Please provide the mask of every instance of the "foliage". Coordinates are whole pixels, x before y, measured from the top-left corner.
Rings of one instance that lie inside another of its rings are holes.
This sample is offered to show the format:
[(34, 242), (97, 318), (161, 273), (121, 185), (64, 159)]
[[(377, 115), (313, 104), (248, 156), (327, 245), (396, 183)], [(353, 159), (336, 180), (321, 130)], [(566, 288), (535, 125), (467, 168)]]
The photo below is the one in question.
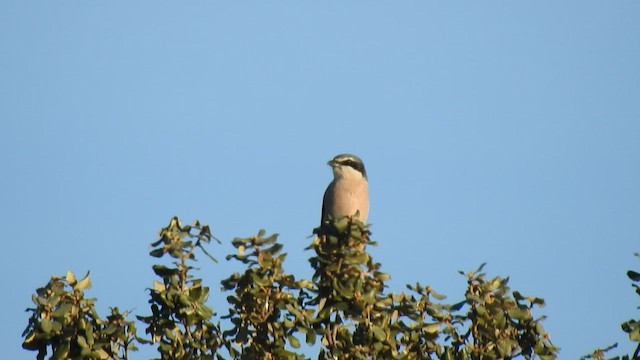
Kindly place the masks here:
[[(623, 331), (628, 333), (629, 339), (634, 342), (638, 343), (635, 350), (632, 358), (638, 358), (640, 355), (640, 319), (638, 320), (630, 319), (621, 325)], [(636, 294), (640, 295), (640, 273), (631, 270), (627, 272), (628, 277), (632, 280), (633, 284), (632, 285), (635, 289)], [(635, 253), (636, 257), (640, 258), (640, 253)]]
[(558, 348), (551, 343), (549, 334), (543, 329), (541, 321), (546, 317), (534, 318), (532, 312), (533, 308), (537, 306), (544, 306), (544, 300), (536, 297), (525, 297), (517, 291), (511, 292), (507, 285), (508, 279), (497, 277), (490, 279), (486, 279), (481, 266), (477, 271), (467, 274), (468, 284), (466, 299), (469, 310), (464, 317), (458, 317), (459, 322), (462, 318), (469, 325), (462, 338), (472, 358), (483, 359), (509, 359), (520, 356), (529, 359), (536, 355), (543, 359), (556, 359)]
[[(53, 359), (128, 359), (130, 351), (136, 350), (134, 342), (156, 345), (161, 359), (303, 359), (309, 356), (300, 351), (302, 338), (310, 346), (319, 345), (318, 359), (435, 359), (458, 360), (511, 359), (556, 359), (559, 350), (541, 324), (545, 317), (534, 315), (545, 304), (543, 299), (513, 291), (508, 286), (508, 278), (488, 277), (483, 271), (484, 264), (471, 273), (460, 272), (466, 279), (467, 289), (461, 301), (450, 303), (433, 289), (418, 283), (408, 286), (404, 293), (387, 292), (389, 276), (367, 251), (368, 246), (375, 245), (368, 227), (356, 218), (346, 217), (325, 222), (313, 231), (316, 235), (308, 249), (314, 252), (309, 260), (314, 272), (312, 280), (298, 279), (284, 271), (286, 256), (276, 234), (268, 236), (262, 230), (255, 236), (235, 239), (231, 242), (236, 251), (225, 259), (240, 262), (246, 269), (221, 281), (222, 290), (228, 293), (228, 314), (218, 317), (207, 303), (211, 289), (194, 276), (196, 255), (203, 254), (215, 261), (203, 246), (213, 240), (209, 227), (198, 222), (184, 226), (174, 217), (152, 245), (151, 257), (172, 259), (170, 264), (157, 264), (152, 267), (159, 279), (149, 291), (150, 315), (136, 317), (145, 327), (146, 338), (138, 337), (133, 321), (113, 307), (105, 320), (101, 320), (94, 307), (95, 299), (85, 299), (83, 291), (90, 286), (89, 275), (78, 281), (70, 271), (65, 277), (54, 277), (32, 297), (36, 307), (28, 309), (32, 314), (25, 332), (24, 349), (39, 351), (37, 359), (44, 359), (50, 347)], [(640, 321), (630, 320), (621, 325), (632, 341), (640, 342)], [(583, 358), (602, 359), (614, 346), (595, 351)], [(628, 276), (636, 283), (640, 281), (640, 274), (630, 270)], [(633, 285), (640, 296), (640, 286)], [(638, 357), (640, 345), (633, 356)]]
[(64, 276), (53, 276), (46, 286), (38, 289), (32, 297), (35, 308), (28, 308), (27, 311), (32, 313), (27, 327), (23, 333), (24, 338), (23, 349), (38, 351), (37, 359), (44, 359), (50, 346), (52, 353), (51, 359), (127, 359), (129, 352), (137, 350), (133, 342), (136, 331), (134, 322), (126, 320), (128, 313), (120, 313), (118, 308), (112, 308), (111, 313), (105, 320), (101, 319), (97, 313), (94, 304), (96, 299), (85, 299), (84, 290), (91, 287), (89, 274), (79, 281), (71, 271)]
[(509, 296), (508, 279), (494, 278), (487, 281), (481, 267), (477, 271), (467, 274), (468, 287), (465, 301), (452, 304), (438, 303), (446, 298), (423, 285), (407, 286), (411, 293), (384, 294), (385, 282), (390, 276), (380, 271), (381, 265), (374, 262), (366, 251), (366, 246), (376, 244), (369, 239), (370, 232), (360, 221), (346, 218), (325, 224), (315, 231), (318, 235), (312, 246), (318, 255), (310, 260), (316, 272), (313, 279), (316, 286), (316, 296), (310, 303), (319, 305), (318, 315), (315, 320), (315, 327), (322, 336), (322, 350), (319, 359), (344, 358), (369, 359), (508, 359), (520, 356), (528, 359), (536, 355), (542, 359), (555, 359), (558, 350), (551, 342), (541, 323), (544, 318), (533, 319), (531, 309), (545, 304), (540, 298), (522, 296), (518, 291)]
[[(235, 273), (221, 282), (225, 290), (235, 292), (226, 298), (230, 305), (229, 314), (223, 317), (230, 320), (233, 328), (224, 332), (228, 351), (233, 358), (246, 359), (304, 359), (303, 355), (288, 350), (287, 345), (293, 348), (300, 348), (300, 340), (294, 335), (298, 332), (309, 334), (310, 313), (303, 308), (303, 300), (306, 296), (305, 288), (310, 286), (307, 281), (296, 281), (293, 275), (286, 274), (282, 267), (287, 254), (281, 253), (282, 245), (277, 242), (277, 235), (266, 237), (263, 230), (256, 235), (249, 238), (237, 238), (232, 241), (233, 246), (239, 250), (237, 254), (227, 256), (227, 260), (234, 259), (246, 265), (248, 269), (242, 274)], [(312, 343), (312, 335), (307, 337), (307, 342)]]
[(369, 231), (361, 221), (348, 218), (342, 218), (335, 221), (326, 223), (314, 232), (318, 235), (311, 246), (317, 254), (309, 260), (315, 271), (313, 277), (315, 297), (308, 304), (317, 306), (317, 314), (313, 320), (313, 326), (316, 333), (321, 336), (322, 349), (318, 359), (346, 358), (351, 357), (358, 359), (377, 357), (389, 359), (395, 347), (388, 331), (391, 315), (390, 309), (391, 299), (383, 294), (385, 280), (389, 279), (388, 275), (380, 271), (381, 264), (374, 262), (365, 250), (367, 245), (372, 244)]
[[(629, 338), (632, 342), (637, 343), (636, 348), (633, 355), (626, 355), (613, 357), (609, 360), (619, 360), (640, 359), (640, 319), (638, 320), (631, 319), (624, 322), (621, 325), (622, 330), (628, 334)], [(595, 350), (591, 353), (582, 357), (581, 360), (586, 359), (602, 360), (606, 359), (605, 354), (619, 345), (616, 343), (605, 348), (600, 348)], [(627, 275), (632, 282), (632, 286), (635, 290), (636, 294), (640, 296), (640, 273), (632, 270), (628, 270)], [(640, 258), (640, 253), (636, 253), (635, 256)]]
[(209, 288), (202, 285), (201, 279), (194, 279), (190, 272), (194, 267), (189, 264), (195, 260), (195, 250), (199, 249), (215, 261), (202, 246), (202, 242), (209, 243), (212, 237), (208, 226), (201, 226), (197, 220), (193, 226), (181, 226), (180, 221), (174, 217), (168, 226), (160, 231), (160, 239), (152, 244), (151, 256), (160, 258), (167, 254), (174, 259), (172, 267), (161, 265), (153, 265), (154, 272), (163, 282), (155, 281), (150, 292), (151, 316), (137, 316), (147, 326), (145, 333), (151, 335), (151, 340), (139, 339), (144, 343), (159, 344), (158, 349), (162, 359), (213, 359), (222, 342), (220, 327), (212, 322), (213, 310), (205, 304), (209, 295)]

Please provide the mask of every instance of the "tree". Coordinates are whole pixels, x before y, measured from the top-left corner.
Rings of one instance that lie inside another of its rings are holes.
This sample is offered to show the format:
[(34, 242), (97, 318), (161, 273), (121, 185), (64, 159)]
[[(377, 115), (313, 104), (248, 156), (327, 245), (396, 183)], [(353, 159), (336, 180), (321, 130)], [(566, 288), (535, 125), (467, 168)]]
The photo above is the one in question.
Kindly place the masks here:
[[(622, 330), (628, 334), (629, 338), (632, 342), (638, 343), (634, 352), (633, 355), (616, 356), (610, 359), (613, 360), (621, 360), (640, 359), (640, 320), (631, 319), (624, 322), (621, 325)], [(619, 345), (616, 343), (604, 348), (598, 348), (591, 353), (582, 357), (581, 360), (589, 359), (600, 360), (604, 360), (606, 353), (616, 348)], [(628, 270), (627, 275), (632, 280), (632, 285), (635, 289), (636, 294), (640, 295), (640, 273), (632, 270)], [(640, 253), (635, 253), (636, 257), (640, 258)]]
[[(72, 272), (63, 277), (55, 276), (33, 296), (34, 307), (26, 310), (32, 313), (24, 335), (23, 348), (38, 351), (37, 359), (44, 359), (50, 349), (52, 359), (127, 359), (131, 351), (137, 350), (136, 343), (157, 346), (160, 359), (302, 359), (310, 357), (300, 351), (302, 338), (309, 345), (319, 344), (318, 359), (533, 359), (556, 359), (559, 350), (551, 341), (542, 324), (545, 316), (535, 316), (545, 300), (508, 289), (508, 278), (488, 277), (481, 265), (475, 272), (461, 273), (468, 284), (462, 301), (449, 303), (431, 287), (419, 284), (408, 285), (405, 292), (386, 292), (389, 277), (367, 252), (367, 247), (375, 245), (368, 227), (356, 219), (345, 217), (326, 222), (314, 231), (316, 236), (309, 248), (316, 252), (309, 260), (314, 272), (312, 280), (298, 279), (284, 271), (285, 253), (275, 234), (267, 237), (264, 231), (247, 238), (237, 238), (231, 241), (237, 252), (225, 258), (245, 265), (244, 273), (235, 273), (220, 282), (227, 293), (228, 313), (219, 318), (206, 303), (211, 292), (194, 274), (196, 255), (204, 255), (215, 261), (205, 247), (213, 238), (208, 226), (198, 223), (183, 226), (176, 217), (160, 233), (160, 239), (152, 244), (151, 257), (172, 259), (170, 264), (156, 264), (152, 269), (159, 278), (149, 290), (150, 315), (137, 315), (138, 323), (144, 325), (144, 336), (138, 335), (134, 322), (116, 308), (102, 321), (94, 307), (95, 299), (86, 299), (83, 292), (90, 287), (89, 274), (79, 281)], [(639, 342), (640, 322), (629, 320), (622, 325), (633, 341)], [(589, 355), (599, 360), (608, 349), (598, 349)], [(640, 281), (640, 274), (631, 271), (628, 276), (635, 282)]]
[(69, 272), (63, 277), (53, 276), (46, 286), (38, 289), (32, 297), (33, 303), (37, 306), (26, 310), (32, 313), (27, 327), (23, 333), (24, 338), (23, 349), (38, 351), (37, 359), (44, 359), (47, 353), (47, 348), (51, 346), (52, 354), (51, 359), (127, 359), (130, 351), (135, 351), (134, 337), (136, 332), (134, 322), (126, 320), (127, 312), (121, 314), (117, 308), (112, 308), (111, 313), (105, 320), (101, 319), (94, 307), (95, 299), (85, 299), (83, 291), (91, 286), (89, 275), (78, 281), (73, 273)]

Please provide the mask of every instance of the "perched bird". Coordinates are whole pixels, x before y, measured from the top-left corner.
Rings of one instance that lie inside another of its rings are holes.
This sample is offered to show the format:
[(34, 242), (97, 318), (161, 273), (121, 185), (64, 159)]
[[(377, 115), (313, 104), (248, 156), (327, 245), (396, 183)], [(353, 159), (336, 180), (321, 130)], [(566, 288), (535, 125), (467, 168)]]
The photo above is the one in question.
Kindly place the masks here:
[(348, 154), (339, 154), (327, 163), (332, 167), (334, 178), (325, 191), (323, 199), (322, 214), (322, 222), (332, 218), (355, 215), (359, 211), (359, 220), (366, 224), (369, 210), (368, 179), (364, 164), (360, 158), (354, 155)]

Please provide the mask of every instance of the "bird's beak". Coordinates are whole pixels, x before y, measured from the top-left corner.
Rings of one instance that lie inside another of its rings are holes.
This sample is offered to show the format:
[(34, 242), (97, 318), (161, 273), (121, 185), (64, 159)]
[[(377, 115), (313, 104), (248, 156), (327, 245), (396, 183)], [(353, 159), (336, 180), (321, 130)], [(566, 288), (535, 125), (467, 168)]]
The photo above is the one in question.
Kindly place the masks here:
[(334, 161), (333, 159), (329, 161), (328, 160), (327, 165), (328, 165), (332, 167), (336, 165), (335, 159)]

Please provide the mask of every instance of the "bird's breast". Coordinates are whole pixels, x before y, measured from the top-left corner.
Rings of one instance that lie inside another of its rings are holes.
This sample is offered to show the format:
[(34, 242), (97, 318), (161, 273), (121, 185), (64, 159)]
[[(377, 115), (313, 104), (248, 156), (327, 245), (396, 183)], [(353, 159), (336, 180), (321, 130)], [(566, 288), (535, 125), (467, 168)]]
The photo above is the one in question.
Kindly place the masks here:
[(368, 216), (369, 206), (368, 183), (365, 181), (360, 180), (354, 181), (342, 179), (334, 182), (330, 187), (332, 187), (332, 194), (331, 199), (325, 199), (330, 201), (331, 205), (328, 211), (334, 218), (336, 217), (353, 215), (359, 211), (359, 218), (362, 222), (366, 222)]

